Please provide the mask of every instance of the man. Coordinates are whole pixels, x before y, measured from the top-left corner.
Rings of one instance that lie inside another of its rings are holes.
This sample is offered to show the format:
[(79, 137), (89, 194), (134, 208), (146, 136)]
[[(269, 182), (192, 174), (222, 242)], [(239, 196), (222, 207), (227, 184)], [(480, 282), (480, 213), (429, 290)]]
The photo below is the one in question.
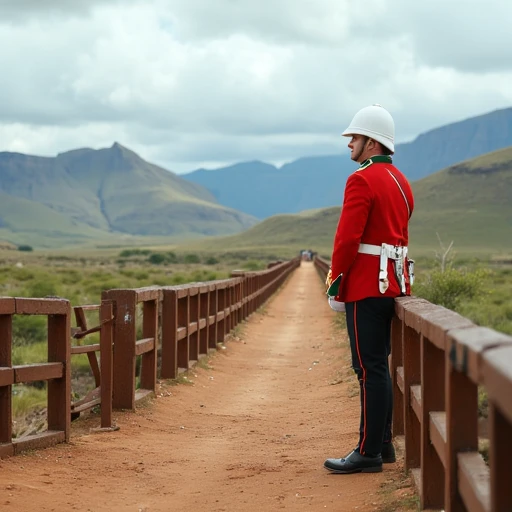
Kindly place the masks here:
[(395, 451), (391, 441), (392, 389), (388, 363), (391, 323), (394, 311), (394, 297), (410, 294), (411, 261), (407, 260), (408, 224), (414, 205), (412, 190), (405, 176), (393, 165), (391, 156), (394, 152), (394, 121), (389, 112), (379, 105), (373, 105), (358, 111), (343, 135), (350, 137), (351, 159), (361, 165), (347, 180), (341, 216), (335, 236), (330, 271), (326, 282), (331, 300), (338, 304), (344, 303), (352, 356), (352, 365), (360, 383), (361, 412), (359, 443), (349, 455), (339, 459), (326, 459), (324, 468), (336, 473), (381, 472), (383, 462), (395, 462)]

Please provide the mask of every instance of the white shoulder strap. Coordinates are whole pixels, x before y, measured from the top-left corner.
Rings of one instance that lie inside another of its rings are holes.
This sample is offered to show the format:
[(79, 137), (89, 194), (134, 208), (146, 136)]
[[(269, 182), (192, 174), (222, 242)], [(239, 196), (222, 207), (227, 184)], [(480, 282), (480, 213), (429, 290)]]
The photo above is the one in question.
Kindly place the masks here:
[(387, 169), (386, 169), (391, 176), (393, 178), (401, 192), (403, 197), (405, 201), (408, 212), (408, 216), (410, 219), (411, 215), (411, 212), (409, 204), (406, 196), (401, 186), (396, 178), (392, 172)]

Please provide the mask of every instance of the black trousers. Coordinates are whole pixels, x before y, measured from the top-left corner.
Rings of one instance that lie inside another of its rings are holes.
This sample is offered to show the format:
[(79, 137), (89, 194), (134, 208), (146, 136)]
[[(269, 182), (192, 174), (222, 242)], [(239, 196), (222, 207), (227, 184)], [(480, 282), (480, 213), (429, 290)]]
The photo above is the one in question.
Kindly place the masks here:
[(346, 303), (346, 318), (352, 356), (352, 366), (359, 380), (361, 404), (360, 433), (358, 448), (362, 455), (371, 456), (376, 456), (381, 453), (382, 444), (391, 441), (391, 431), (393, 400), (391, 378), (389, 370), (388, 359), (391, 349), (391, 325), (394, 309), (394, 299), (386, 296), (376, 298), (367, 298), (359, 301)]

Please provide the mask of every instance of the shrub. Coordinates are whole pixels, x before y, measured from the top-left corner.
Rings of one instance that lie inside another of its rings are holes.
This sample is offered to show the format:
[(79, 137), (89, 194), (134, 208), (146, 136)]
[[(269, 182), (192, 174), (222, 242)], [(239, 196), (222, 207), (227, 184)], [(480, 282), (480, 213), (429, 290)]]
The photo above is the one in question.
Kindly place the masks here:
[(216, 272), (210, 271), (203, 269), (202, 270), (198, 270), (193, 272), (189, 277), (190, 281), (193, 282), (197, 282), (210, 281), (218, 279), (218, 276)]
[(57, 296), (57, 288), (54, 282), (50, 281), (36, 281), (29, 286), (28, 291), (28, 296), (35, 298), (41, 298), (49, 296)]
[(11, 276), (13, 280), (24, 281), (28, 281), (33, 280), (35, 276), (33, 272), (27, 269), (23, 268), (14, 268), (12, 271)]
[(242, 265), (242, 269), (253, 271), (262, 270), (266, 268), (266, 266), (264, 262), (254, 260), (250, 260), (246, 262)]
[(219, 263), (219, 260), (212, 256), (211, 256), (207, 258), (205, 262), (206, 265), (215, 265)]
[(33, 251), (33, 247), (29, 245), (22, 245), (18, 246), (18, 251), (28, 252), (32, 252)]
[(186, 254), (183, 259), (184, 263), (193, 264), (199, 264), (201, 260), (197, 254)]
[[(17, 345), (26, 345), (46, 341), (47, 337), (47, 324), (46, 317), (42, 316), (32, 315), (23, 316), (14, 314), (12, 322), (12, 330), (14, 343)], [(20, 363), (12, 363), (15, 364), (26, 364), (27, 360)]]
[(100, 300), (101, 295), (103, 291), (112, 289), (123, 288), (123, 283), (119, 280), (111, 276), (101, 281), (97, 280), (87, 282), (85, 285), (85, 290), (94, 297), (94, 301)]
[(163, 264), (166, 262), (166, 258), (165, 254), (161, 253), (152, 253), (148, 258), (149, 263), (160, 265), (158, 264)]
[(436, 270), (431, 273), (427, 278), (425, 282), (421, 282), (414, 286), (414, 294), (422, 297), (431, 302), (445, 307), (449, 309), (455, 310), (465, 301), (475, 298), (480, 292), (482, 288), (485, 271), (479, 270), (471, 272), (451, 268), (444, 271)]
[(178, 262), (178, 258), (175, 252), (170, 251), (166, 253), (168, 263), (176, 263)]
[(151, 251), (147, 249), (126, 249), (122, 251), (121, 251), (119, 255), (120, 258), (128, 258), (132, 256), (146, 256), (152, 253), (151, 252)]

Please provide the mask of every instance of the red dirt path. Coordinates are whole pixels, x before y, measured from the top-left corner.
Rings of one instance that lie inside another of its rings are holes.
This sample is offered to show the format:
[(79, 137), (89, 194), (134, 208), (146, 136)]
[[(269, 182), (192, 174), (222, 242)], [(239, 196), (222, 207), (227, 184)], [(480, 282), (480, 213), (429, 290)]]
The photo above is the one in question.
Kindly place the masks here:
[[(158, 398), (138, 407), (135, 412), (119, 412), (114, 415), (120, 431), (109, 433), (92, 433), (87, 429), (100, 423), (97, 417), (75, 423), (71, 443), (0, 461), (0, 510), (5, 511), (130, 511), (139, 512), (195, 510), (241, 512), (257, 510), (359, 511), (386, 510), (403, 510), (397, 505), (389, 505), (390, 501), (411, 491), (401, 475), (401, 463), (386, 466), (381, 474), (332, 475), (322, 468), (324, 458), (342, 456), (355, 446), (359, 419), (357, 385), (350, 369), (345, 334), (335, 328), (333, 320), (335, 314), (327, 307), (321, 283), (312, 264), (304, 262), (282, 289), (261, 312), (255, 313), (208, 363), (190, 371), (187, 375), (192, 385), (162, 383)], [(394, 492), (383, 492), (383, 485)]]

